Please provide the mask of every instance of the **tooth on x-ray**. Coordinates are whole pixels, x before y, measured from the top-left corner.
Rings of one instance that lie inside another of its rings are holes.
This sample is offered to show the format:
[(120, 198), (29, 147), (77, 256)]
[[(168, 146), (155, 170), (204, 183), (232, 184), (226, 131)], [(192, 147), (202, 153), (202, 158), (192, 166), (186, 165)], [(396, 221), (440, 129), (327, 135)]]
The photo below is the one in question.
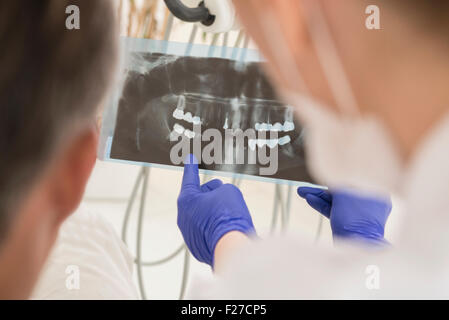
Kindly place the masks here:
[(184, 127), (178, 124), (175, 124), (172, 131), (170, 133), (170, 140), (173, 141), (177, 140), (179, 136), (183, 134), (185, 130)]
[(176, 108), (173, 114), (173, 116), (175, 119), (182, 120), (184, 119), (184, 114), (183, 110), (177, 109)]
[(185, 115), (184, 112), (184, 111), (180, 109), (175, 109), (175, 111), (173, 113), (173, 117), (178, 120), (183, 120), (192, 124), (197, 125), (201, 124), (201, 118), (197, 116), (191, 116), (193, 115), (189, 112), (188, 111)]
[(285, 121), (284, 123), (283, 130), (284, 132), (288, 132), (293, 131), (295, 130), (295, 126), (294, 122), (290, 121)]
[(174, 131), (179, 134), (183, 134), (185, 130), (185, 129), (182, 125), (176, 124), (174, 126)]
[(293, 122), (289, 121), (285, 121), (283, 125), (282, 124), (278, 122), (273, 125), (274, 124), (264, 123), (256, 123), (255, 128), (258, 131), (276, 131), (289, 132), (294, 130), (295, 126)]
[(279, 138), (279, 142), (278, 142), (280, 146), (282, 146), (287, 144), (291, 142), (291, 137), (287, 135), (288, 136), (285, 136), (281, 138)]
[(186, 97), (184, 95), (180, 95), (179, 98), (177, 106), (177, 109), (183, 110), (185, 109), (186, 101)]
[(173, 130), (170, 135), (171, 135), (171, 137), (175, 139), (180, 135), (184, 134), (187, 138), (191, 139), (195, 138), (196, 134), (196, 133), (188, 129), (185, 129), (182, 125), (176, 124), (175, 124), (173, 128)]
[(192, 131), (188, 129), (187, 128), (184, 132), (184, 135), (190, 139), (196, 138), (194, 137), (196, 136), (195, 132)]
[(229, 127), (228, 122), (228, 118), (226, 117), (225, 123), (223, 127), (223, 129), (227, 130)]
[(278, 145), (282, 146), (287, 144), (291, 142), (291, 138), (288, 135), (278, 139), (249, 139), (248, 144), (250, 148), (253, 152), (256, 148), (256, 146), (260, 148), (267, 146), (271, 149), (275, 148)]

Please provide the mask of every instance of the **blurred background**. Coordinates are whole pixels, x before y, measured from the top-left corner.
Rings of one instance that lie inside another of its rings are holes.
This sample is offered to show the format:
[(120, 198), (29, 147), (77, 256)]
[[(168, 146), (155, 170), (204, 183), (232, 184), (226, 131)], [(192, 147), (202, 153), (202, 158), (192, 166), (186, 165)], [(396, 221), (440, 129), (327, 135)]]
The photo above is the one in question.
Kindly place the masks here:
[[(170, 30), (169, 41), (186, 42), (189, 40), (193, 24), (183, 22), (175, 18), (172, 25), (169, 22), (170, 12), (167, 8), (163, 0), (113, 0), (118, 2), (118, 6), (121, 29), (121, 35), (136, 38), (144, 38), (158, 40), (162, 40), (166, 36), (168, 27)], [(205, 32), (199, 30), (194, 39), (194, 43), (222, 45), (225, 34), (216, 34)], [(226, 32), (226, 41), (229, 46), (233, 46), (237, 42), (243, 44), (244, 40), (244, 33), (238, 30)], [(190, 7), (195, 7), (199, 0), (183, 0), (184, 4)], [(256, 48), (249, 40), (247, 46), (251, 48)]]
[[(211, 274), (210, 268), (197, 262), (189, 255), (186, 263), (185, 250), (179, 250), (184, 242), (176, 224), (177, 209), (176, 204), (182, 176), (180, 171), (151, 168), (149, 172), (148, 187), (145, 193), (146, 205), (142, 222), (142, 234), (141, 261), (155, 261), (172, 256), (167, 262), (152, 266), (142, 266), (141, 281), (144, 286), (147, 299), (179, 299), (184, 275), (187, 288), (193, 277), (203, 277)], [(332, 246), (332, 241), (329, 223), (297, 196), (295, 188), (286, 185), (248, 180), (237, 180), (230, 178), (223, 181), (239, 184), (246, 200), (259, 234), (262, 238), (272, 235), (289, 235), (300, 236), (307, 242), (322, 246)], [(80, 209), (94, 212), (103, 216), (113, 225), (118, 234), (122, 235), (122, 226), (129, 199), (141, 168), (137, 166), (98, 161), (89, 184)], [(121, 35), (136, 38), (163, 39), (167, 36), (167, 28), (171, 26), (170, 41), (188, 42), (194, 25), (174, 19), (171, 25), (169, 11), (162, 0), (113, 0), (118, 2), (119, 13), (121, 24)], [(195, 43), (223, 45), (231, 46), (237, 45), (255, 47), (239, 29), (225, 34), (213, 34), (202, 32), (200, 28), (193, 39)], [(129, 225), (126, 235), (127, 243), (131, 251), (135, 256), (138, 233), (138, 201), (142, 195), (141, 187), (137, 192), (136, 201), (130, 212)], [(397, 222), (400, 218), (400, 206), (394, 199), (394, 209), (387, 230), (387, 239), (394, 239)], [(203, 181), (215, 178), (211, 176), (203, 177)], [(138, 283), (137, 272), (134, 272), (136, 283)]]

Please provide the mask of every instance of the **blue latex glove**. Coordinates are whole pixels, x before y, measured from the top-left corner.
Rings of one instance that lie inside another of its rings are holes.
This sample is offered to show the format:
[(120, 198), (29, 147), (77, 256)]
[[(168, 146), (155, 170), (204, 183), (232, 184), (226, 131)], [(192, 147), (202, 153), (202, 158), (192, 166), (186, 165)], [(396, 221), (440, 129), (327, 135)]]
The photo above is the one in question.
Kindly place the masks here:
[(181, 192), (178, 199), (178, 226), (188, 247), (195, 258), (200, 261), (208, 264), (213, 267), (215, 247), (220, 239), (226, 234), (232, 231), (239, 231), (246, 234), (251, 234), (256, 232), (248, 209), (241, 192), (236, 186), (229, 184), (224, 184), (219, 180), (213, 180), (201, 186), (198, 171), (198, 165), (196, 159), (191, 155), (185, 166)]
[(392, 208), (391, 200), (365, 197), (353, 194), (347, 191), (335, 191), (331, 192), (317, 188), (305, 187), (299, 187), (298, 194), (307, 201), (310, 206), (328, 218), (329, 218), (334, 239), (338, 238), (359, 240), (375, 244), (385, 244), (389, 243), (384, 239), (384, 233), (385, 225)]

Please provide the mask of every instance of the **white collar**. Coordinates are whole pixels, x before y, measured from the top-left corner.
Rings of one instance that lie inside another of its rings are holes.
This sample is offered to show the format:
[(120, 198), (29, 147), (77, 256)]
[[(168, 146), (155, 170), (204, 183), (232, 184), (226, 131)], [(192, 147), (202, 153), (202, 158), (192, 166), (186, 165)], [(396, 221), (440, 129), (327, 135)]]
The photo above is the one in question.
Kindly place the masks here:
[(406, 219), (403, 231), (407, 234), (407, 239), (413, 237), (417, 243), (422, 243), (425, 247), (429, 241), (433, 241), (439, 239), (443, 236), (449, 240), (449, 112), (442, 119), (439, 123), (427, 136), (420, 145), (405, 174), (402, 186), (401, 194), (405, 202), (406, 215)]

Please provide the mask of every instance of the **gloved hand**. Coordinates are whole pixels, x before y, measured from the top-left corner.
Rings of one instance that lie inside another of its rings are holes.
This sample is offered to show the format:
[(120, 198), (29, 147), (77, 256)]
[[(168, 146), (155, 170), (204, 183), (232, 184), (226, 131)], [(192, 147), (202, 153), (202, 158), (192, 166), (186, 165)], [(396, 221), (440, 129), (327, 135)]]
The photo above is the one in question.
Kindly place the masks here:
[(204, 262), (213, 267), (214, 261), (214, 254), (215, 248), (219, 240), (226, 234), (232, 231), (239, 231), (246, 234), (251, 234), (256, 232), (249, 212), (241, 192), (236, 186), (229, 184), (224, 184), (219, 180), (213, 180), (201, 186), (199, 177), (197, 160), (191, 155), (185, 165), (181, 192), (178, 199), (178, 226), (189, 249), (195, 258), (201, 262)]
[(365, 197), (353, 194), (347, 191), (335, 191), (331, 192), (317, 188), (305, 187), (299, 187), (298, 194), (307, 201), (309, 205), (328, 218), (329, 218), (334, 239), (338, 238), (359, 240), (374, 244), (385, 244), (389, 243), (384, 239), (384, 231), (385, 225), (392, 208), (391, 200)]

